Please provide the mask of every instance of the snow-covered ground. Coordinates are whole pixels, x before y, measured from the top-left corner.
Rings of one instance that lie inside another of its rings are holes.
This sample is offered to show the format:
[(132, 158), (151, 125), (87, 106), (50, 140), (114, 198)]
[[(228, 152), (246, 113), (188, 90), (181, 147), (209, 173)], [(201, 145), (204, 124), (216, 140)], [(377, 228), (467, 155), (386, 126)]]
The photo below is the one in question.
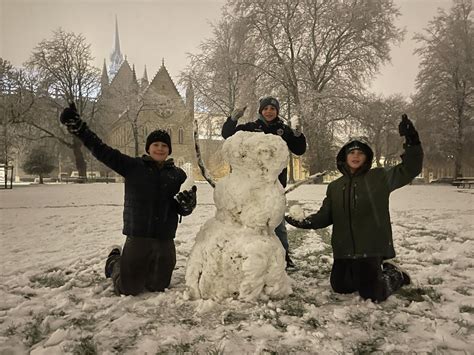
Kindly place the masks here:
[[(371, 352), (392, 353), (474, 353), (474, 189), (459, 189), (449, 186), (407, 186), (391, 194), (391, 211), (398, 262), (410, 273), (414, 282), (380, 305), (361, 300), (356, 294), (339, 295), (332, 292), (329, 285), (331, 258), (329, 242), (330, 230), (308, 231), (289, 229), (290, 244), (298, 270), (291, 272), (293, 294), (282, 300), (243, 302), (230, 299), (219, 302), (186, 300), (184, 277), (187, 258), (201, 225), (215, 213), (211, 187), (198, 183), (198, 207), (191, 216), (185, 217), (179, 226), (176, 240), (178, 260), (170, 289), (164, 293), (149, 293), (136, 297), (118, 297), (113, 295), (111, 281), (103, 276), (104, 261), (110, 245), (122, 243), (123, 184), (109, 184), (25, 186), (0, 191), (0, 354), (20, 353), (47, 354), (178, 353), (286, 353), (290, 352), (330, 354)], [(305, 185), (288, 194), (288, 206), (298, 200), (310, 211), (317, 209), (325, 193), (325, 185)]]

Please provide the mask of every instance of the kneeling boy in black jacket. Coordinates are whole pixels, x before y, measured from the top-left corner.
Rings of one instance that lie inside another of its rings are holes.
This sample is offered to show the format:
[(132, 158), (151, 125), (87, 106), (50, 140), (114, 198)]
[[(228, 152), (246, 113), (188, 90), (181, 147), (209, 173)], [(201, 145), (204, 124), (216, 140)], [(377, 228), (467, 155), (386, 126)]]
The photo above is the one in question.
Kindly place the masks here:
[(179, 215), (185, 216), (190, 214), (196, 206), (196, 186), (187, 191), (179, 192), (181, 184), (185, 181), (186, 175), (183, 170), (175, 166), (172, 159), (167, 159), (172, 150), (170, 135), (164, 130), (155, 130), (147, 137), (145, 150), (148, 154), (141, 157), (131, 157), (105, 144), (81, 119), (72, 103), (68, 108), (64, 109), (60, 117), (60, 122), (67, 126), (68, 131), (78, 137), (97, 159), (125, 178), (125, 188), (123, 222), (123, 233), (126, 237), (122, 254), (120, 248), (113, 249), (106, 260), (105, 276), (113, 279), (115, 294), (136, 295), (145, 291), (162, 291), (169, 286), (176, 261), (176, 253), (174, 241)]

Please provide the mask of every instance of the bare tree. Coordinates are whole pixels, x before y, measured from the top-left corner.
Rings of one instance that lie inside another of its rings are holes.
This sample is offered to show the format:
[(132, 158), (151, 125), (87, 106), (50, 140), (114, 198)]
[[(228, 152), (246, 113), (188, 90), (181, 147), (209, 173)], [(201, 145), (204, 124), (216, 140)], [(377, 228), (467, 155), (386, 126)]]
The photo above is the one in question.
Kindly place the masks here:
[(434, 149), (427, 149), (427, 160), (442, 159), (446, 163), (451, 156), (454, 161), (455, 177), (461, 176), (463, 164), (469, 159), (465, 151), (474, 141), (473, 137), (474, 73), (474, 32), (472, 0), (454, 0), (449, 14), (442, 11), (431, 21), (424, 34), (418, 34), (414, 37), (421, 45), (416, 51), (421, 58), (420, 70), (417, 79), (417, 90), (414, 101), (417, 110), (422, 118), (422, 126), (424, 135), (435, 144)]
[(7, 165), (12, 159), (13, 152), (19, 149), (21, 137), (25, 132), (25, 127), (21, 124), (24, 119), (32, 108), (35, 102), (35, 97), (33, 93), (33, 87), (32, 83), (24, 70), (14, 68), (9, 62), (0, 58), (0, 114), (2, 118), (1, 123), (1, 130), (0, 141), (1, 147), (0, 160)]
[(391, 0), (374, 1), (347, 1), (329, 0), (315, 1), (305, 0), (267, 1), (251, 2), (243, 0), (229, 1), (236, 14), (246, 20), (260, 49), (256, 66), (277, 83), (289, 91), (293, 98), (298, 115), (304, 123), (310, 123), (314, 108), (302, 104), (309, 95), (314, 102), (325, 92), (328, 85), (334, 82), (344, 83), (350, 87), (359, 87), (368, 76), (376, 71), (381, 63), (389, 60), (389, 44), (400, 39), (401, 33), (395, 27), (393, 22), (398, 13)]
[(356, 120), (362, 132), (368, 139), (374, 152), (374, 157), (378, 167), (391, 165), (396, 161), (400, 146), (400, 139), (398, 135), (398, 125), (400, 120), (401, 114), (405, 112), (408, 104), (401, 95), (393, 95), (386, 98), (372, 94), (367, 96), (361, 104), (361, 106), (357, 111), (353, 112), (353, 116)]
[[(197, 98), (197, 107), (215, 107), (227, 116), (243, 93), (252, 93), (254, 103), (260, 95), (273, 94), (292, 104), (292, 115), (297, 118), (294, 122), (295, 128), (303, 127), (310, 146), (316, 146), (321, 140), (326, 148), (328, 142), (322, 134), (332, 136), (332, 132), (327, 132), (333, 125), (328, 123), (343, 120), (347, 113), (338, 112), (336, 116), (322, 117), (321, 112), (337, 112), (323, 106), (330, 103), (346, 108), (363, 87), (367, 79), (376, 72), (381, 64), (389, 60), (389, 46), (402, 38), (402, 32), (395, 27), (394, 20), (399, 13), (391, 0), (372, 1), (304, 0), (263, 1), (228, 0), (225, 19), (215, 29), (214, 37), (201, 47), (202, 53), (192, 56), (191, 70), (187, 72), (193, 80)], [(322, 166), (328, 165), (320, 161), (312, 161), (313, 165)], [(200, 101), (199, 94), (205, 99)]]
[(91, 54), (90, 45), (86, 43), (85, 39), (81, 34), (77, 35), (58, 28), (51, 39), (41, 41), (35, 48), (26, 66), (36, 74), (41, 87), (40, 95), (44, 98), (43, 103), (51, 107), (49, 115), (42, 120), (37, 120), (33, 116), (26, 122), (38, 130), (45, 136), (55, 139), (73, 150), (77, 169), (80, 176), (86, 177), (86, 164), (82, 150), (82, 144), (77, 138), (66, 134), (64, 128), (60, 126), (57, 117), (60, 110), (68, 102), (74, 101), (79, 113), (84, 120), (91, 121), (94, 116), (96, 109), (94, 105), (99, 88), (100, 70), (92, 66), (93, 58)]
[[(190, 82), (194, 88), (196, 109), (200, 111), (211, 113), (211, 116), (218, 114), (228, 117), (236, 106), (250, 105), (257, 101), (255, 91), (256, 81), (254, 68), (237, 63), (241, 61), (254, 61), (255, 52), (248, 37), (248, 28), (244, 21), (233, 19), (227, 13), (218, 24), (214, 25), (213, 37), (204, 41), (200, 47), (200, 54), (188, 54), (191, 63), (181, 75), (181, 83), (184, 87)], [(255, 109), (247, 111), (247, 117), (256, 113)]]

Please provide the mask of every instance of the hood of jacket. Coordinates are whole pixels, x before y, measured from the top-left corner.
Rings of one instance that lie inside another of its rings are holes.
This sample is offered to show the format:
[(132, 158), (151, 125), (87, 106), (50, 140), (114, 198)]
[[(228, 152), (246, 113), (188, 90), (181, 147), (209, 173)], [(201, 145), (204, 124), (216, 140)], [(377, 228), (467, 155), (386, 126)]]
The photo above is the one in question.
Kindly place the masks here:
[(344, 175), (350, 176), (350, 172), (349, 168), (346, 163), (347, 153), (347, 148), (352, 145), (357, 144), (360, 148), (365, 154), (367, 158), (364, 164), (356, 173), (357, 176), (366, 172), (370, 169), (372, 165), (373, 155), (373, 151), (369, 145), (366, 139), (359, 137), (356, 138), (350, 138), (343, 146), (340, 150), (336, 157), (336, 162), (338, 170)]

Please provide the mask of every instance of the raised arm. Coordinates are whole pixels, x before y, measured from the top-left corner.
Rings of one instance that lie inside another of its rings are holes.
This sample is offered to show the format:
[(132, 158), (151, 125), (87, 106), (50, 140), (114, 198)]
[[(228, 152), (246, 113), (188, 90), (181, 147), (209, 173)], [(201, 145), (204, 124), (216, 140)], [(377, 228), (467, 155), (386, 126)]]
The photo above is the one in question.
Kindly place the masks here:
[(405, 137), (405, 142), (404, 146), (405, 150), (401, 157), (403, 162), (387, 170), (387, 177), (390, 191), (397, 189), (409, 183), (422, 171), (423, 159), (423, 152), (419, 136), (412, 122), (408, 118), (406, 114), (402, 114), (402, 119), (399, 125), (399, 135)]
[(103, 142), (93, 131), (89, 129), (86, 123), (81, 118), (77, 111), (74, 103), (71, 103), (68, 107), (64, 109), (60, 116), (60, 122), (66, 126), (68, 131), (82, 141), (85, 147), (90, 150), (94, 157), (119, 174), (125, 176), (132, 166), (136, 163), (136, 159), (122, 153), (118, 150), (112, 148)]
[(230, 117), (229, 116), (223, 125), (222, 129), (221, 134), (224, 139), (226, 139), (234, 134), (238, 130), (237, 127), (238, 119), (242, 117), (243, 116), (246, 109), (246, 105), (242, 108), (238, 108), (234, 110), (233, 111)]

